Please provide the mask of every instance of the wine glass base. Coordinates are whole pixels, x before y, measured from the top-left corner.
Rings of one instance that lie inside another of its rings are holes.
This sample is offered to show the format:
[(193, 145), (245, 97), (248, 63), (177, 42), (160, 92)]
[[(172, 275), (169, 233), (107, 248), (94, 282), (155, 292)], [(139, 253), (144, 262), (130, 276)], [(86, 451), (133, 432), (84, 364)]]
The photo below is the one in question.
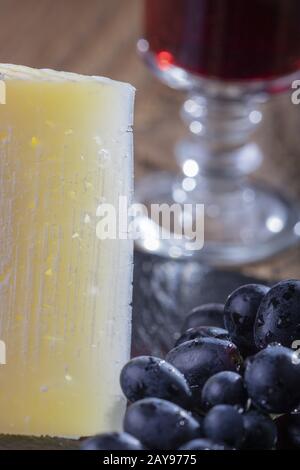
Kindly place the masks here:
[[(260, 261), (277, 253), (291, 246), (300, 240), (300, 208), (271, 188), (243, 181), (233, 187), (230, 180), (213, 180), (203, 177), (197, 178), (197, 185), (193, 179), (181, 178), (168, 173), (156, 173), (141, 180), (136, 189), (136, 200), (147, 207), (149, 215), (151, 204), (171, 204), (189, 205), (204, 204), (204, 246), (200, 249), (189, 249), (191, 240), (183, 235), (180, 239), (178, 237), (158, 238), (159, 226), (150, 215), (139, 216), (136, 220), (138, 236), (136, 240), (136, 246), (144, 251), (175, 259), (182, 259), (189, 258), (196, 259), (206, 264), (217, 266), (230, 266)], [(203, 230), (203, 224), (195, 218), (194, 212), (189, 224), (198, 229)]]

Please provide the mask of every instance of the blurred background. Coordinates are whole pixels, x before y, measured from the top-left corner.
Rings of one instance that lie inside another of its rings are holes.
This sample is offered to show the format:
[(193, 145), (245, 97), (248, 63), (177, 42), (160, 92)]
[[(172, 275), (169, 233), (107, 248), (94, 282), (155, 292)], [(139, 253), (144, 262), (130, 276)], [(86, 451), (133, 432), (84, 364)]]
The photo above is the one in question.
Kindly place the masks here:
[[(184, 97), (182, 93), (169, 89), (153, 77), (136, 55), (136, 43), (142, 28), (142, 16), (143, 0), (0, 0), (0, 61), (6, 63), (14, 63), (41, 68), (46, 67), (88, 74), (97, 74), (132, 83), (137, 89), (135, 120), (135, 170), (137, 179), (154, 169), (171, 169), (176, 171), (176, 164), (172, 157), (173, 143), (187, 131), (180, 121), (178, 110)], [(268, 156), (259, 172), (271, 183), (280, 181), (292, 196), (300, 200), (300, 106), (291, 104), (290, 93), (273, 98), (266, 108), (264, 125), (258, 130), (257, 139)], [(272, 259), (259, 264), (243, 267), (242, 271), (248, 274), (270, 278), (287, 277), (300, 277), (300, 248), (296, 247)]]

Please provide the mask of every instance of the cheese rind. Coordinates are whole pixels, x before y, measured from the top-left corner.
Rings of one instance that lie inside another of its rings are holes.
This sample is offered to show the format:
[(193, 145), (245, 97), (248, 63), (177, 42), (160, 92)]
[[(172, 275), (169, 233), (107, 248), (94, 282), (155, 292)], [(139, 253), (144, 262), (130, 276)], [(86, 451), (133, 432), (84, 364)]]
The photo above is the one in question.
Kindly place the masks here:
[(0, 433), (78, 437), (119, 428), (125, 405), (118, 382), (119, 371), (128, 358), (130, 349), (131, 318), (132, 242), (128, 240), (100, 240), (96, 235), (99, 205), (104, 202), (113, 204), (117, 212), (119, 196), (126, 196), (129, 204), (132, 193), (132, 124), (134, 89), (129, 85), (107, 79), (46, 70), (39, 71), (23, 67), (1, 64), (0, 77), (6, 85), (6, 104), (0, 106), (0, 339), (6, 342), (7, 364), (0, 367)]

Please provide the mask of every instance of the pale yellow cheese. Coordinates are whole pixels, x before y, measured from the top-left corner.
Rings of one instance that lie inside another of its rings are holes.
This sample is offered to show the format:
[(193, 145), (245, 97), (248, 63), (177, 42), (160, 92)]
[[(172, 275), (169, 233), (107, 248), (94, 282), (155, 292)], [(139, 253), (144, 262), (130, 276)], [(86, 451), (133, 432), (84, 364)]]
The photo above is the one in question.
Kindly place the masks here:
[(96, 235), (97, 211), (103, 202), (112, 203), (117, 209), (119, 196), (127, 196), (129, 201), (132, 193), (132, 120), (134, 89), (129, 85), (107, 79), (3, 64), (0, 68), (0, 80), (4, 81), (6, 90), (6, 104), (0, 104), (0, 337), (6, 343), (7, 365), (0, 365), (0, 433), (78, 437), (119, 428), (125, 405), (119, 386), (119, 370), (129, 357), (130, 341), (130, 315), (132, 260), (132, 242), (125, 240), (100, 240)]

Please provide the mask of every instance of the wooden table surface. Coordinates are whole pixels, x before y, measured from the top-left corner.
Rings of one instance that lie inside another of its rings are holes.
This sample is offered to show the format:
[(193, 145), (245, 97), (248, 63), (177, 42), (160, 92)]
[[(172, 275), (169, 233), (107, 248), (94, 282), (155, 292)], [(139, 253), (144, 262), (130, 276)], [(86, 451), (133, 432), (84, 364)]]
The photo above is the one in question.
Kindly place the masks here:
[[(184, 95), (168, 88), (155, 80), (137, 57), (135, 47), (141, 28), (142, 0), (0, 0), (0, 62), (18, 63), (34, 67), (47, 67), (72, 71), (81, 73), (105, 75), (120, 80), (131, 82), (137, 89), (135, 120), (135, 158), (137, 178), (151, 170), (160, 169), (176, 169), (176, 164), (172, 157), (172, 148), (176, 140), (186, 132), (184, 126), (180, 121), (178, 111)], [(268, 156), (260, 172), (261, 176), (274, 183), (279, 182), (294, 197), (300, 198), (300, 106), (291, 105), (290, 95), (279, 96), (266, 106), (264, 123), (256, 136)], [(271, 278), (286, 277), (300, 277), (300, 248), (296, 247), (270, 260), (243, 268), (244, 272)]]

